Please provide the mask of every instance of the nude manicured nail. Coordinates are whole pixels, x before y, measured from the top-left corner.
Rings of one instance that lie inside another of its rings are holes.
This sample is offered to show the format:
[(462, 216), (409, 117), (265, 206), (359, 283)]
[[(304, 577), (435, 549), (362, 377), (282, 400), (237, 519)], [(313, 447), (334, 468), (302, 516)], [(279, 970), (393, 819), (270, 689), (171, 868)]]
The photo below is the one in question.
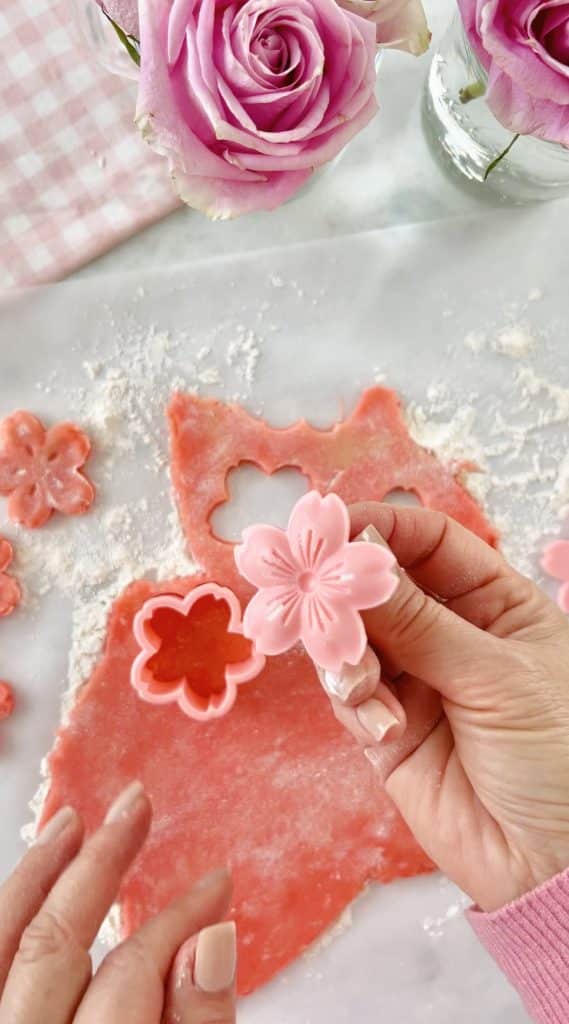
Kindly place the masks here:
[(387, 543), (376, 528), (370, 524), (356, 537), (356, 540), (371, 543), (378, 544), (387, 548)]
[[(356, 540), (379, 545), (389, 550), (391, 550), (385, 540), (376, 528), (370, 524), (359, 534)], [(390, 570), (397, 575), (401, 574), (400, 568), (396, 560), (395, 560)]]
[(204, 929), (200, 932), (197, 943), (194, 967), (194, 982), (196, 987), (205, 993), (218, 993), (228, 989), (234, 984), (236, 968), (236, 927), (234, 922), (224, 922)]
[(354, 704), (364, 699), (375, 690), (379, 682), (381, 673), (379, 660), (369, 645), (357, 666), (344, 665), (339, 673), (332, 673), (322, 669), (318, 670), (321, 682), (328, 695), (335, 698), (344, 704)]
[(109, 808), (105, 817), (104, 824), (111, 824), (129, 816), (129, 815), (137, 801), (144, 791), (143, 784), (139, 781), (133, 781), (122, 791)]
[(377, 700), (372, 698), (359, 705), (356, 709), (356, 714), (359, 721), (362, 726), (376, 742), (381, 741), (393, 726), (398, 724), (398, 720), (388, 709), (384, 704)]
[(382, 756), (380, 752), (376, 748), (368, 747), (363, 750), (364, 755), (369, 762), (373, 768), (377, 768), (382, 760)]
[(57, 811), (56, 813), (43, 828), (36, 839), (36, 845), (47, 845), (56, 839), (68, 826), (75, 817), (75, 811), (69, 806), (65, 806)]

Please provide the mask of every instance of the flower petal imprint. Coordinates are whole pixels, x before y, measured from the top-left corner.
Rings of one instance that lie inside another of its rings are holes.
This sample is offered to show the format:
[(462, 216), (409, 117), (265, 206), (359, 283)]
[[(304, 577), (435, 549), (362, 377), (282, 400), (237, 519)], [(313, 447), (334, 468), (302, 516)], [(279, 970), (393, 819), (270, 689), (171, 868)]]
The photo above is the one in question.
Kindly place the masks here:
[(246, 608), (243, 621), (243, 634), (253, 640), (258, 650), (267, 655), (281, 654), (300, 640), (315, 663), (323, 669), (336, 672), (345, 664), (356, 665), (363, 655), (367, 643), (365, 630), (359, 611), (380, 605), (390, 598), (398, 585), (398, 577), (394, 572), (395, 558), (387, 548), (367, 542), (349, 542), (349, 514), (341, 498), (332, 493), (323, 497), (315, 490), (301, 498), (292, 511), (286, 531), (267, 525), (253, 525), (243, 532), (243, 543), (234, 550), (238, 570), (258, 591)]

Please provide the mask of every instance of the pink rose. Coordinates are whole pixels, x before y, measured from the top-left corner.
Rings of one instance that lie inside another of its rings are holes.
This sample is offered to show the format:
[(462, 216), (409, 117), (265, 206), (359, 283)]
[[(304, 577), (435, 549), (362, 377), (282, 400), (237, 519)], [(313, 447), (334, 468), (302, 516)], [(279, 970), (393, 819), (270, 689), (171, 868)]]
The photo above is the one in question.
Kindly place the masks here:
[(136, 119), (146, 139), (157, 152), (167, 155), (176, 187), (183, 201), (215, 218), (224, 219), (251, 211), (273, 209), (294, 194), (317, 168), (334, 157), (373, 116), (377, 108), (374, 92), (376, 36), (374, 23), (341, 8), (333, 0), (139, 0), (141, 67)]
[[(428, 48), (431, 38), (421, 0), (336, 0), (341, 7), (373, 22), (376, 26), (376, 41), (382, 46), (401, 50), (420, 56)], [(138, 0), (98, 0), (101, 7), (127, 34), (137, 38), (139, 34), (138, 11)]]
[(418, 57), (428, 49), (431, 37), (421, 0), (337, 0), (341, 7), (370, 20), (376, 25), (376, 36), (378, 44), (384, 47), (402, 50)]
[(487, 101), (490, 108), (501, 123), (515, 133), (532, 135), (569, 146), (569, 2), (565, 0), (547, 0), (542, 3), (526, 0), (458, 0), (466, 32), (476, 54), (488, 72)]
[(138, 0), (96, 0), (103, 11), (129, 36), (138, 38), (139, 27), (138, 16)]

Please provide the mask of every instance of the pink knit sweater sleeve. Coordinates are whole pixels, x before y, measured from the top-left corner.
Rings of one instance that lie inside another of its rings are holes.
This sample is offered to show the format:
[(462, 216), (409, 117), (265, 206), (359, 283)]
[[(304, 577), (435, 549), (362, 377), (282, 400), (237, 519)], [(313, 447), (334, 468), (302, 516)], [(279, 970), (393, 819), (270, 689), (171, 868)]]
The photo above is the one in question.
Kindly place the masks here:
[(545, 884), (496, 912), (484, 913), (476, 909), (468, 910), (467, 915), (476, 934), (521, 996), (530, 1015), (538, 1024), (569, 1024), (569, 869)]

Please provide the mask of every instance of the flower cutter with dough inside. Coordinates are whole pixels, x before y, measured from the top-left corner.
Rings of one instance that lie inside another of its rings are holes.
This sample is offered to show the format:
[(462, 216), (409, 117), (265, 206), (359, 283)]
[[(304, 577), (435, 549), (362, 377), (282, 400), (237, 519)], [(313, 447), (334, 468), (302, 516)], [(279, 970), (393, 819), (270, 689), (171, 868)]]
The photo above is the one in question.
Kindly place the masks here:
[(131, 682), (141, 699), (154, 704), (177, 703), (183, 712), (190, 717), (203, 722), (223, 716), (233, 707), (237, 694), (237, 687), (258, 675), (264, 667), (265, 657), (256, 651), (254, 643), (242, 635), (241, 605), (233, 591), (212, 582), (195, 587), (184, 597), (172, 594), (158, 595), (147, 600), (136, 615), (133, 627), (134, 635), (141, 649), (132, 666)]
[(359, 612), (382, 604), (392, 596), (398, 584), (393, 554), (385, 546), (364, 541), (350, 541), (350, 524), (348, 511), (342, 500), (334, 492), (322, 497), (317, 491), (311, 491), (300, 499), (293, 508), (286, 531), (267, 525), (254, 525), (244, 530), (242, 544), (236, 547), (235, 558), (239, 571), (257, 590), (245, 611), (243, 619), (243, 634), (254, 642), (257, 650), (266, 655), (275, 655), (285, 652), (300, 640), (317, 666), (331, 672), (339, 672), (344, 664), (356, 666), (364, 655), (367, 642), (365, 628)]

